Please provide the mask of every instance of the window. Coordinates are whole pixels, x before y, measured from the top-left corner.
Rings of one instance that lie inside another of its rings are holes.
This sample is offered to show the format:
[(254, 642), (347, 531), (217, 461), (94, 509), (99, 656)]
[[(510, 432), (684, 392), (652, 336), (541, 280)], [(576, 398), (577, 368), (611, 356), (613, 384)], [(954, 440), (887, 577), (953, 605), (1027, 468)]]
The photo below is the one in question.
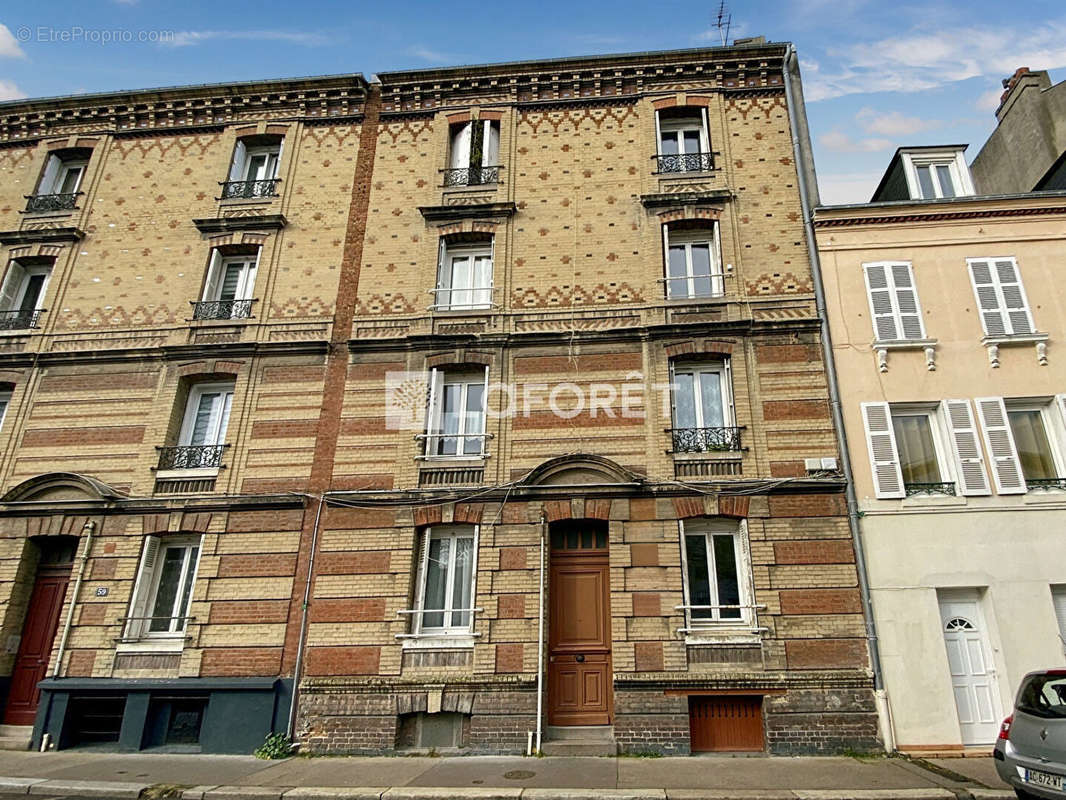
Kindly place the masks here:
[(190, 389), (176, 446), (159, 448), (160, 452), (158, 470), (216, 470), (220, 467), (234, 390), (233, 383), (197, 384)]
[(472, 628), (477, 530), (476, 526), (434, 526), (423, 531), (421, 536), (417, 600), (412, 629), (415, 636), (461, 634), (469, 634)]
[(37, 189), (36, 195), (47, 195), (70, 194), (78, 192), (88, 163), (88, 154), (73, 153), (69, 155), (50, 155)]
[(3, 284), (0, 288), (0, 329), (16, 330), (36, 328), (51, 271), (51, 264), (22, 264), (13, 260), (9, 264)]
[(669, 225), (663, 227), (666, 264), (666, 294), (668, 299), (690, 299), (723, 296), (724, 292), (724, 278), (719, 253), (717, 226), (699, 229), (671, 229)]
[(487, 392), (488, 370), (486, 366), (484, 373), (431, 371), (430, 387), (429, 421), (427, 426), (425, 454), (426, 458), (451, 457), (482, 457), (485, 452), (485, 400)]
[(921, 199), (952, 198), (956, 196), (956, 183), (952, 176), (952, 163), (930, 162), (926, 163), (916, 163), (915, 166)]
[(6, 413), (8, 409), (11, 399), (13, 393), (9, 390), (4, 391), (0, 391), (0, 428), (1, 428), (6, 417)]
[(146, 538), (125, 635), (126, 639), (157, 638), (174, 638), (183, 636), (189, 620), (188, 614), (200, 549), (200, 538), (178, 538), (150, 536)]
[(1030, 309), (1017, 264), (1013, 257), (967, 260), (984, 332), (987, 337), (1000, 337), (1033, 334), (1035, 329)]
[(492, 308), (493, 255), (493, 241), (470, 244), (456, 244), (449, 246), (442, 238), (439, 251), (438, 281), (433, 308), (440, 310), (471, 310)]
[(259, 254), (258, 250), (253, 254), (224, 256), (216, 249), (213, 253), (201, 302), (195, 304), (194, 319), (225, 319), (246, 318), (251, 315), (252, 295), (257, 269)]
[(1033, 486), (1035, 482), (1055, 481), (1062, 473), (1057, 465), (1056, 453), (1049, 436), (1045, 413), (1046, 406), (1032, 406), (1009, 404), (1007, 408), (1007, 416), (1019, 458), (1022, 474), (1028, 486)]
[(710, 151), (706, 109), (693, 108), (671, 109), (658, 112), (656, 118), (658, 137), (658, 169), (659, 173), (702, 171), (713, 169), (713, 158)]
[(1051, 586), (1053, 605), (1058, 625), (1060, 639), (1064, 653), (1066, 653), (1066, 585)]
[(449, 167), (445, 172), (444, 186), (476, 185), (497, 183), (499, 175), (500, 122), (495, 120), (479, 120), (460, 123), (450, 126)]
[(924, 328), (911, 264), (907, 262), (885, 262), (863, 264), (875, 338), (880, 341), (921, 340), (925, 337)]
[(967, 495), (988, 495), (990, 491), (972, 409), (968, 400), (943, 400), (936, 406), (878, 403), (863, 403), (861, 407), (876, 497), (884, 499), (899, 498), (920, 494)]
[(733, 520), (700, 519), (681, 522), (685, 581), (685, 610), (689, 630), (728, 624), (752, 626), (754, 619), (743, 532), (743, 524)]
[(673, 370), (673, 452), (698, 452), (740, 449), (739, 430), (734, 425), (731, 391), (731, 379), (728, 361), (710, 364), (678, 366)]
[(970, 173), (964, 157), (964, 147), (934, 150), (923, 148), (901, 151), (900, 156), (905, 166), (910, 198), (917, 200), (949, 199), (974, 194)]
[(271, 197), (275, 196), (279, 163), (281, 158), (283, 139), (275, 136), (258, 136), (239, 139), (236, 143), (230, 169), (228, 180), (223, 186), (223, 199)]

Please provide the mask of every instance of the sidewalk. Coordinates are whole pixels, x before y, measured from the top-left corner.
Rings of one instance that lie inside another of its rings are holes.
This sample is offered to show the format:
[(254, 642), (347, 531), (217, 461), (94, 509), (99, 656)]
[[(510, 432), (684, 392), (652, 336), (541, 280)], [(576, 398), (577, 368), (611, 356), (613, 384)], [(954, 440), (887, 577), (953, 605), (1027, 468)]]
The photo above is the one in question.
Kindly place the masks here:
[(1004, 800), (1015, 797), (996, 777), (991, 759), (947, 759), (935, 762), (936, 772), (902, 758), (784, 757), (592, 758), (456, 757), (320, 757), (265, 761), (243, 756), (126, 754), (68, 751), (58, 753), (0, 752), (0, 794), (42, 797), (104, 797), (109, 799), (165, 796), (163, 787), (189, 787), (169, 795), (187, 800), (370, 800), (432, 800), (436, 798), (523, 800), (722, 800)]

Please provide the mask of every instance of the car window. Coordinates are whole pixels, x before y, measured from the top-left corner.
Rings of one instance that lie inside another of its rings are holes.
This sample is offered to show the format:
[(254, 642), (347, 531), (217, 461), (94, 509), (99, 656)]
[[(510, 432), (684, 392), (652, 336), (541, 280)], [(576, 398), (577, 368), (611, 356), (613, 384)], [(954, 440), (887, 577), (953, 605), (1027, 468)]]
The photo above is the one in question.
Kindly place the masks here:
[(1019, 694), (1017, 705), (1018, 710), (1028, 714), (1044, 718), (1066, 718), (1066, 675), (1037, 675), (1028, 679)]

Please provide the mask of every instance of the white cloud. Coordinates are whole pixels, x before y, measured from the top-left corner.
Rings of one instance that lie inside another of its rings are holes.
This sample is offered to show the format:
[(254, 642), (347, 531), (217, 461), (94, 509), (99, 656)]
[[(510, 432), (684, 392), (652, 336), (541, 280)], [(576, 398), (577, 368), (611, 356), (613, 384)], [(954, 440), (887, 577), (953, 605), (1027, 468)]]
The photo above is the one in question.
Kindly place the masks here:
[(329, 39), (321, 34), (300, 32), (265, 30), (257, 31), (183, 31), (175, 32), (173, 36), (161, 41), (163, 45), (173, 47), (182, 47), (193, 46), (214, 40), (236, 40), (277, 41), (300, 45), (311, 46), (327, 44)]
[(14, 82), (0, 79), (0, 101), (19, 100), (28, 96), (20, 90)]
[(869, 201), (881, 178), (881, 173), (845, 173), (829, 174), (821, 173), (818, 177), (820, 201), (824, 205), (832, 205), (858, 203), (864, 203)]
[(0, 57), (19, 58), (24, 58), (25, 54), (15, 37), (11, 32), (4, 24), (0, 23)]
[(975, 103), (975, 108), (981, 111), (989, 112), (993, 112), (998, 109), (1002, 95), (1005, 90), (1001, 87), (988, 90), (980, 95)]
[(893, 149), (893, 144), (890, 140), (881, 138), (871, 138), (854, 140), (844, 132), (837, 130), (833, 130), (818, 137), (819, 144), (827, 150), (834, 152), (854, 153), (878, 152)]
[(413, 46), (407, 49), (408, 54), (421, 60), (432, 63), (439, 64), (445, 64), (452, 63), (457, 60), (448, 54), (421, 46)]
[(889, 91), (914, 92), (935, 88), (971, 78), (985, 76), (1004, 77), (1021, 65), (1050, 69), (1066, 66), (1066, 21), (1054, 21), (1024, 28), (994, 27), (947, 28), (933, 35), (917, 31), (872, 42), (860, 42), (826, 52), (829, 59), (838, 63), (830, 68), (815, 61), (805, 89), (808, 100), (813, 102), (851, 94)]
[(908, 116), (898, 111), (884, 112), (865, 106), (856, 113), (855, 118), (865, 132), (882, 136), (895, 137), (908, 136), (919, 132), (936, 129), (943, 126), (943, 121), (923, 119), (915, 116)]

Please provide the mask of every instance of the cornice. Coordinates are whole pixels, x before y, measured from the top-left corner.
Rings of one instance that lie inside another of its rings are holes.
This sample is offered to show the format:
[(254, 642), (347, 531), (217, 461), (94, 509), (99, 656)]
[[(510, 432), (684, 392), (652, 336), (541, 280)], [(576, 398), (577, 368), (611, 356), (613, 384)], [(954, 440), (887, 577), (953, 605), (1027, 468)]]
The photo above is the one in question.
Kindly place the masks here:
[(702, 191), (684, 191), (665, 193), (644, 194), (640, 196), (640, 200), (644, 207), (649, 209), (664, 208), (719, 202), (731, 199), (734, 195), (730, 189), (721, 188)]
[(484, 203), (465, 205), (449, 205), (423, 206), (417, 207), (426, 221), (449, 221), (465, 219), (505, 219), (511, 217), (517, 210), (517, 205), (513, 202)]
[(852, 227), (856, 226), (914, 224), (974, 219), (1026, 217), (1066, 214), (1066, 205), (1051, 206), (998, 208), (966, 209), (903, 213), (889, 213), (859, 216), (821, 217), (815, 216), (814, 227), (819, 228)]
[(268, 214), (264, 215), (230, 216), (194, 219), (193, 223), (202, 234), (218, 234), (247, 231), (270, 230), (279, 230), (287, 225), (287, 220), (283, 214)]
[(71, 226), (67, 227), (53, 227), (5, 231), (0, 231), (0, 245), (11, 246), (18, 246), (31, 244), (58, 243), (71, 243), (79, 241), (85, 237), (86, 233), (78, 228)]

